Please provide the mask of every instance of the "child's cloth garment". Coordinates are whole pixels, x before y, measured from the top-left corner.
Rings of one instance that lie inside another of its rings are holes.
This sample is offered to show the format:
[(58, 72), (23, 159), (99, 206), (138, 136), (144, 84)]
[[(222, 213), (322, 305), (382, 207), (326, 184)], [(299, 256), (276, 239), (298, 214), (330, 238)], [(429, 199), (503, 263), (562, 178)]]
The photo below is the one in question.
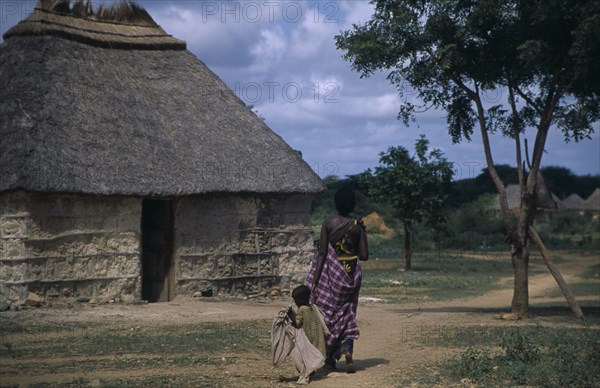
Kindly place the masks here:
[(324, 365), (324, 356), (308, 339), (303, 329), (296, 329), (293, 325), (287, 313), (290, 307), (284, 307), (273, 320), (271, 335), (272, 349), (272, 362), (275, 367), (280, 366), (287, 357), (291, 356), (293, 362), (300, 375), (297, 384), (308, 384), (310, 374), (317, 369)]
[(294, 305), (292, 307), (296, 317), (296, 327), (303, 329), (311, 344), (315, 346), (325, 357), (326, 354), (325, 334), (329, 334), (328, 330), (325, 324), (322, 314), (318, 308), (314, 305), (298, 307)]

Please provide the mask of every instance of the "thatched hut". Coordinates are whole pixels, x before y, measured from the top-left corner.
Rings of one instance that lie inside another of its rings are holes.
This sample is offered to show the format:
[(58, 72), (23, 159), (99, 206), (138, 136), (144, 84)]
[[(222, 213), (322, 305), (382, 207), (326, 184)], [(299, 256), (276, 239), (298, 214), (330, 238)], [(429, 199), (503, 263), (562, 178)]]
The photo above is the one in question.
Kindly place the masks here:
[(278, 285), (283, 292), (305, 275), (313, 248), (310, 225), (311, 199), (325, 187), (309, 166), (214, 74), (186, 48), (186, 43), (165, 33), (143, 9), (129, 3), (93, 10), (90, 3), (58, 1), (40, 1), (30, 16), (5, 33), (0, 54), (0, 292), (22, 297), (30, 291), (49, 298), (86, 296), (103, 301), (166, 301), (211, 287), (217, 295), (261, 295)]
[(586, 206), (585, 207), (585, 202), (578, 194), (574, 193), (572, 193), (563, 200), (562, 201), (562, 206), (564, 210), (571, 211), (580, 211), (585, 210)]
[(585, 210), (592, 212), (600, 212), (600, 188), (596, 188), (592, 194), (584, 201), (584, 204)]

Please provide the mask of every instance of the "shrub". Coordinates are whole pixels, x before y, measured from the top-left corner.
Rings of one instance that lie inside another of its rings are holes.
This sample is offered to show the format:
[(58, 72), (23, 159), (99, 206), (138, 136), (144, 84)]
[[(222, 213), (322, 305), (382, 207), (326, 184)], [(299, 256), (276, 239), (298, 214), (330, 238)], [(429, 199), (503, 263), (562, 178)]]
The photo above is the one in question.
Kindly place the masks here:
[(489, 354), (489, 350), (487, 348), (482, 351), (480, 351), (472, 347), (467, 347), (461, 354), (459, 359), (454, 366), (456, 371), (459, 375), (459, 377), (467, 377), (475, 381), (483, 380), (492, 369), (492, 360)]

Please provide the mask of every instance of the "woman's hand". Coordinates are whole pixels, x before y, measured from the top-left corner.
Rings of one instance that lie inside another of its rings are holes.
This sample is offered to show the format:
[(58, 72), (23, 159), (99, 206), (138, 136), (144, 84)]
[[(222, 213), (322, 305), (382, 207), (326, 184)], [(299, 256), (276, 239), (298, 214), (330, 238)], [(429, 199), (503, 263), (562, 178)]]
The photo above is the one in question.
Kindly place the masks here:
[(364, 229), (362, 230), (366, 230), (366, 225), (364, 223), (363, 217), (359, 215), (356, 215), (355, 218), (355, 224), (360, 226)]

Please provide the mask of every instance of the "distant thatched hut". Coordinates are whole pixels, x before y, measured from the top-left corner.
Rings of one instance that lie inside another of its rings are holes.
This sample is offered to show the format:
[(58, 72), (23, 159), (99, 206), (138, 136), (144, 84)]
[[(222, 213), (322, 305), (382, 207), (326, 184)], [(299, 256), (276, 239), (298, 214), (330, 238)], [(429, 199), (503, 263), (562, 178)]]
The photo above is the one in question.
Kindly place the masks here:
[(220, 295), (259, 295), (279, 284), (286, 290), (306, 272), (311, 253), (310, 202), (324, 187), (319, 178), (281, 138), (273, 132), (213, 73), (187, 49), (185, 43), (166, 34), (144, 10), (128, 3), (93, 11), (89, 2), (40, 1), (33, 14), (6, 33), (0, 47), (0, 292), (23, 296), (29, 291), (51, 298), (87, 296), (107, 301), (112, 299), (133, 302), (138, 300), (167, 301), (178, 295), (188, 295), (210, 286)]
[(596, 188), (592, 194), (584, 201), (585, 210), (596, 213), (600, 212), (600, 188)]
[[(556, 201), (557, 197), (548, 191), (541, 175), (538, 175), (538, 182), (541, 182), (536, 191), (537, 196), (535, 205), (537, 206), (535, 217), (536, 221), (547, 221), (548, 219), (547, 209), (555, 209), (559, 206), (559, 202)], [(515, 214), (519, 214), (522, 207), (520, 186), (517, 184), (508, 184), (505, 188), (508, 206)], [(496, 195), (497, 200), (493, 204), (493, 208), (495, 209), (497, 217), (501, 217), (500, 208), (499, 195)]]
[(585, 210), (585, 201), (577, 194), (576, 193), (572, 193), (563, 200), (562, 201), (562, 207), (564, 210), (575, 211), (580, 211)]

